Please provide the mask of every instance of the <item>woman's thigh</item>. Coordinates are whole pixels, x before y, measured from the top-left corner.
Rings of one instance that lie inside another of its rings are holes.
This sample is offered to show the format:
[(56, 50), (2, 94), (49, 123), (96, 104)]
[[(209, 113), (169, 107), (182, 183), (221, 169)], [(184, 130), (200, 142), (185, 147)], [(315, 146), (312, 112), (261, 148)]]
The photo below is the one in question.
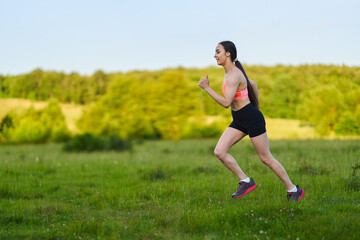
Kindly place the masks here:
[(250, 138), (252, 142), (254, 147), (260, 158), (263, 157), (272, 157), (269, 147), (269, 142), (268, 137), (266, 132), (258, 136)]
[(218, 142), (215, 148), (215, 151), (227, 152), (230, 148), (244, 137), (247, 135), (243, 132), (234, 128), (230, 127), (228, 127), (223, 133)]

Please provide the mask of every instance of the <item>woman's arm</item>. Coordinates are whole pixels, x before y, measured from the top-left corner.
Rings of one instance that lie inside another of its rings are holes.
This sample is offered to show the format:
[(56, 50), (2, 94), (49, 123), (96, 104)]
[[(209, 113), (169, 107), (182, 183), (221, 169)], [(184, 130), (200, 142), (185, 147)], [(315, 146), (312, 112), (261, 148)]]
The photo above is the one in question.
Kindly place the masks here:
[(228, 108), (231, 104), (235, 96), (238, 87), (240, 82), (240, 80), (234, 73), (234, 77), (232, 76), (230, 77), (228, 81), (228, 85), (224, 96), (221, 95), (214, 91), (209, 85), (208, 75), (207, 74), (206, 79), (202, 78), (199, 82), (199, 86), (203, 88), (216, 102), (225, 108)]

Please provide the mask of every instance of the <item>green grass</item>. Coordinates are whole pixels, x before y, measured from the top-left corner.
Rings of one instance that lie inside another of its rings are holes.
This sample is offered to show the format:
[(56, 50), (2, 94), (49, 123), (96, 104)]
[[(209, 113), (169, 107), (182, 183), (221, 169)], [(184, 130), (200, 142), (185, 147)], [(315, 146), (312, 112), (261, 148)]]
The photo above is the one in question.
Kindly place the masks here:
[(63, 153), (60, 145), (54, 144), (44, 145), (0, 146), (0, 239), (358, 239), (360, 232), (360, 193), (358, 185), (360, 181), (360, 170), (353, 176), (353, 167), (360, 162), (360, 140), (313, 140), (271, 141), (270, 145), (273, 155), (283, 164), (294, 183), (299, 184), (306, 191), (304, 199), (298, 203), (288, 203), (286, 199), (286, 188), (273, 172), (260, 162), (250, 142), (246, 140), (239, 143), (230, 151), (244, 171), (256, 180), (258, 187), (255, 191), (240, 199), (232, 199), (231, 195), (237, 188), (237, 178), (213, 156), (213, 150), (216, 140), (188, 140), (184, 141), (146, 141), (136, 144), (132, 152)]

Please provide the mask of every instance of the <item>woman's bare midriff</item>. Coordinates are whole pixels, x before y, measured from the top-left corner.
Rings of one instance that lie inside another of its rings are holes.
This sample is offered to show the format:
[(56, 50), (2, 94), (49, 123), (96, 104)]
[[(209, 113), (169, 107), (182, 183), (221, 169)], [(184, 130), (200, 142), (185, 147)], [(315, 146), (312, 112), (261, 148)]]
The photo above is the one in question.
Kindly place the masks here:
[(231, 105), (231, 109), (234, 111), (238, 111), (239, 110), (245, 106), (250, 103), (250, 102), (249, 98), (246, 98), (242, 99), (238, 99), (233, 101)]

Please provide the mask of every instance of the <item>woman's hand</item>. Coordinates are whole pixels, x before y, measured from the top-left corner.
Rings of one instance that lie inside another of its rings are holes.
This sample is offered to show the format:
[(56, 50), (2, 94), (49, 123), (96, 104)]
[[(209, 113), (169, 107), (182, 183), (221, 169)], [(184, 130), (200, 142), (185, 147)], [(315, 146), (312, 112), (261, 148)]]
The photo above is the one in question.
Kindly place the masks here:
[[(230, 107), (231, 101), (228, 104), (224, 96), (220, 95), (209, 86), (209, 82), (208, 75), (206, 75), (206, 78), (201, 78), (198, 85), (202, 88), (218, 103), (222, 106), (226, 108)], [(234, 96), (231, 98), (233, 99), (235, 95), (235, 91), (234, 93)]]
[(208, 75), (206, 75), (206, 80), (205, 78), (201, 78), (198, 85), (202, 88), (205, 89), (208, 87), (209, 87), (209, 82)]

